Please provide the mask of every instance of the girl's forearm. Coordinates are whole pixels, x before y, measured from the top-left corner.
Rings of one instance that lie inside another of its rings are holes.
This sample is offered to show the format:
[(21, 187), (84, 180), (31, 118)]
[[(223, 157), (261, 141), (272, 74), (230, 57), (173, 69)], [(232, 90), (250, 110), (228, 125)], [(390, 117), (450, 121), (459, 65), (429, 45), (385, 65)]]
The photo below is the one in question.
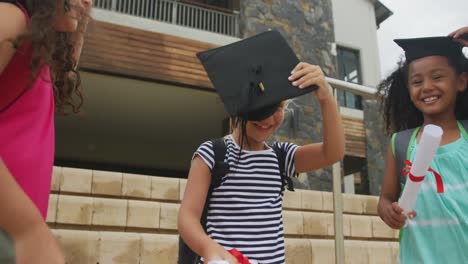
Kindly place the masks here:
[(322, 114), (323, 122), (323, 149), (325, 156), (328, 160), (335, 161), (340, 160), (343, 158), (345, 150), (345, 141), (344, 132), (342, 124), (341, 118), (336, 102), (335, 98), (330, 91), (330, 95), (324, 98), (319, 100)]
[(209, 250), (216, 242), (209, 237), (205, 232), (201, 226), (199, 221), (194, 220), (189, 218), (179, 217), (179, 219), (184, 219), (179, 225), (179, 231), (184, 241), (197, 255), (201, 256), (205, 256)]
[(387, 207), (388, 205), (393, 203), (393, 201), (392, 201), (386, 197), (381, 195), (379, 199), (379, 201), (377, 207), (377, 212), (380, 218), (383, 220), (383, 216), (382, 212), (383, 208)]
[(6, 167), (2, 160), (0, 158), (0, 210), (1, 214), (0, 219), (0, 228), (4, 230), (14, 239), (20, 236), (24, 233), (41, 226), (46, 226), (46, 225), (39, 211), (33, 203), (22, 190)]
[(74, 46), (73, 57), (76, 63), (75, 68), (76, 69), (78, 65), (80, 57), (81, 57), (82, 49), (83, 47), (85, 34), (87, 30), (89, 19), (88, 17), (81, 22), (82, 24), (80, 25), (81, 29), (77, 30), (76, 32), (72, 33), (72, 40), (74, 44)]

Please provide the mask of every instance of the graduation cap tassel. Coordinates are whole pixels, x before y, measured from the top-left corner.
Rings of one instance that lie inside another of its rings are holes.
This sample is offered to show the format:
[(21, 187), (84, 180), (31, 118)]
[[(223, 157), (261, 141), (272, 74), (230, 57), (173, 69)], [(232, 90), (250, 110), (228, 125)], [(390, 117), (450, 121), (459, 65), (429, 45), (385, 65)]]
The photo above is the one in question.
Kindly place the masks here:
[(259, 85), (261, 92), (264, 92), (265, 90), (265, 88), (262, 82), (260, 82)]

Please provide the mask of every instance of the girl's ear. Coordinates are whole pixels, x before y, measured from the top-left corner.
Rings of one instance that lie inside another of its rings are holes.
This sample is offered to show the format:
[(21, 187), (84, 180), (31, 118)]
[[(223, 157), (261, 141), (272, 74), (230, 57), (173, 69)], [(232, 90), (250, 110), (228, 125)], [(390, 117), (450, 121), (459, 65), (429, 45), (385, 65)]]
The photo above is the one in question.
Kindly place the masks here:
[(467, 88), (468, 80), (468, 72), (464, 72), (459, 75), (457, 85), (457, 91), (462, 92)]

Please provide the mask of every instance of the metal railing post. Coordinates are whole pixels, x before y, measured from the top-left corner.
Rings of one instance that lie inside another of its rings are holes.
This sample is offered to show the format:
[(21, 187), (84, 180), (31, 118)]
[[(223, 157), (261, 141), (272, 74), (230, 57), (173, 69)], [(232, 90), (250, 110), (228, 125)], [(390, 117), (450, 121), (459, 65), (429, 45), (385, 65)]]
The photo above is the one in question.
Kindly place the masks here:
[[(342, 185), (342, 161), (334, 163), (332, 166), (333, 200), (334, 228), (335, 232), (335, 264), (344, 264), (344, 242), (343, 219), (343, 208)], [(339, 103), (337, 97), (337, 89), (333, 87), (333, 93), (337, 102), (337, 105), (339, 109)]]
[(177, 15), (178, 1), (173, 1), (172, 4), (173, 2), (172, 13), (172, 24), (177, 24), (178, 20), (177, 19)]
[(341, 162), (338, 162), (332, 165), (333, 179), (333, 201), (334, 207), (333, 214), (334, 212), (335, 246), (335, 264), (344, 264), (344, 242), (343, 219), (343, 206), (342, 189)]
[(111, 3), (111, 9), (112, 11), (116, 11), (117, 9), (117, 0), (112, 0)]
[(240, 18), (239, 20), (240, 14), (240, 12), (239, 11), (235, 11), (233, 12), (234, 18), (234, 23), (235, 29), (233, 30), (235, 30), (234, 34), (236, 34), (233, 36), (237, 37), (240, 37), (239, 26)]

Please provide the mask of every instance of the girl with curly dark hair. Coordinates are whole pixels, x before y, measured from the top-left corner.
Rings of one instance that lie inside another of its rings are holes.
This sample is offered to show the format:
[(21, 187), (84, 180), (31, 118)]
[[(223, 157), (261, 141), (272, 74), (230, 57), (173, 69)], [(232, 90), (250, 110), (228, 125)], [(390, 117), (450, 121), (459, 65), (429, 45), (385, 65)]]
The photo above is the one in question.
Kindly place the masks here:
[[(379, 93), (382, 97), (382, 103), (387, 133), (393, 133), (387, 152), (386, 168), (378, 208), (378, 212), (383, 221), (391, 228), (400, 229), (400, 263), (464, 263), (468, 258), (467, 248), (468, 234), (468, 205), (466, 193), (468, 185), (468, 104), (468, 61), (462, 51), (463, 46), (451, 37), (431, 37), (415, 39), (400, 39), (394, 41), (405, 50), (406, 61), (400, 62), (397, 69), (379, 85)], [(443, 130), (442, 140), (430, 167), (432, 171), (427, 173), (423, 179), (414, 210), (406, 216), (397, 201), (407, 179), (401, 175), (409, 168), (403, 168), (404, 163), (410, 166), (413, 161), (424, 126), (429, 124), (440, 126)], [(446, 191), (442, 195), (436, 192), (441, 186), (436, 182), (437, 173), (443, 177), (443, 187)]]
[[(16, 263), (12, 254), (16, 252), (17, 263), (64, 263), (58, 245), (44, 222), (47, 212), (54, 156), (54, 112), (78, 111), (82, 103), (79, 74), (76, 69), (91, 6), (92, 0), (0, 0), (0, 185), (2, 189), (0, 197), (0, 263)], [(14, 241), (14, 250), (10, 247)]]

